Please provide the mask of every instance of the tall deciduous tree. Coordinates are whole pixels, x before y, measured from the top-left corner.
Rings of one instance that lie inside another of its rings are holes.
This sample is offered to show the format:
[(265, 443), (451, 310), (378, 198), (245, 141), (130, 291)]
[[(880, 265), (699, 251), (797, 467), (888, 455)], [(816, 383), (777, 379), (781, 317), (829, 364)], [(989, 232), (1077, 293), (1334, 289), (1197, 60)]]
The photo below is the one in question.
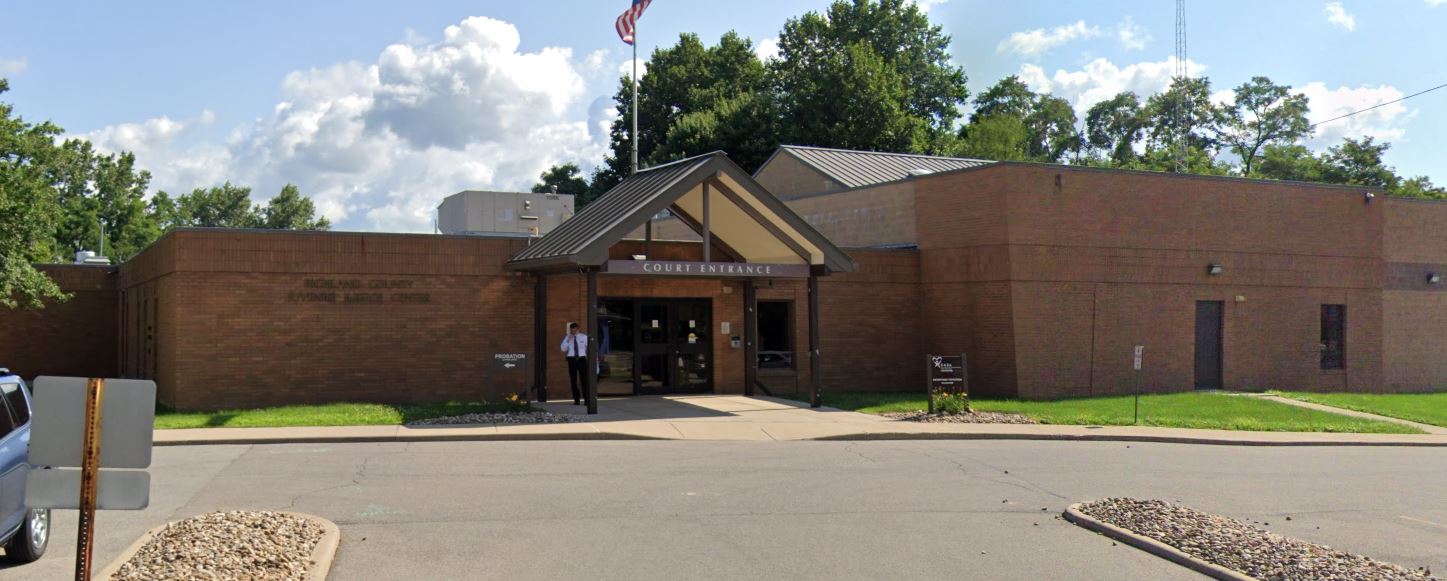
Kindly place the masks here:
[(1139, 98), (1135, 93), (1127, 91), (1119, 93), (1110, 99), (1095, 104), (1087, 112), (1085, 124), (1087, 141), (1091, 148), (1099, 152), (1114, 164), (1122, 166), (1132, 164), (1137, 160), (1136, 145), (1142, 138), (1146, 125), (1146, 121)]
[(1289, 86), (1276, 85), (1269, 78), (1258, 76), (1236, 88), (1234, 92), (1234, 104), (1221, 109), (1219, 136), (1220, 142), (1237, 155), (1240, 160), (1243, 175), (1251, 176), (1263, 148), (1270, 144), (1289, 144), (1309, 134), (1310, 126), (1307, 116), (1309, 110), (1307, 96), (1298, 93), (1293, 95)]
[(1069, 152), (1076, 151), (1081, 144), (1081, 137), (1076, 127), (1076, 116), (1069, 102), (1059, 97), (1035, 93), (1016, 76), (1010, 75), (981, 93), (975, 99), (975, 110), (968, 125), (962, 128), (962, 146), (956, 151), (967, 156), (1001, 160), (1026, 160), (1046, 162), (1059, 162)]
[(579, 209), (588, 202), (589, 184), (587, 180), (582, 177), (580, 168), (575, 163), (563, 163), (565, 164), (554, 165), (540, 175), (540, 183), (534, 185), (530, 190), (535, 193), (555, 193), (571, 195), (575, 196), (575, 203)]
[(178, 210), (184, 226), (195, 227), (239, 228), (255, 228), (260, 226), (260, 219), (253, 209), (250, 199), (251, 189), (226, 182), (221, 186), (206, 188), (197, 188), (190, 193), (181, 195), (177, 201)]
[(1208, 78), (1174, 79), (1167, 91), (1150, 96), (1145, 107), (1149, 148), (1171, 152), (1182, 129), (1187, 129), (1186, 138), (1188, 149), (1214, 156), (1218, 148), (1216, 137), (1219, 133), (1220, 112), (1210, 100), (1210, 82)]
[[(63, 155), (54, 142), (62, 129), (48, 122), (33, 125), (13, 113), (13, 106), (0, 101), (0, 306), (8, 308), (25, 307), (40, 308), (46, 300), (62, 300), (66, 296), (50, 278), (33, 267), (32, 262), (48, 259), (53, 251), (54, 230), (59, 221), (61, 210), (51, 173), (52, 166)], [(0, 95), (9, 90), (7, 81), (0, 78)]]
[(934, 152), (950, 133), (968, 94), (965, 71), (951, 63), (948, 47), (951, 39), (912, 2), (904, 0), (836, 0), (823, 14), (812, 12), (786, 22), (779, 40), (779, 58), (770, 63), (785, 140), (793, 143), (872, 150), (915, 152)]
[(298, 230), (328, 230), (331, 224), (327, 218), (316, 216), (315, 206), (311, 199), (301, 195), (294, 184), (286, 184), (278, 195), (269, 200), (265, 206), (257, 209), (257, 220), (259, 228)]

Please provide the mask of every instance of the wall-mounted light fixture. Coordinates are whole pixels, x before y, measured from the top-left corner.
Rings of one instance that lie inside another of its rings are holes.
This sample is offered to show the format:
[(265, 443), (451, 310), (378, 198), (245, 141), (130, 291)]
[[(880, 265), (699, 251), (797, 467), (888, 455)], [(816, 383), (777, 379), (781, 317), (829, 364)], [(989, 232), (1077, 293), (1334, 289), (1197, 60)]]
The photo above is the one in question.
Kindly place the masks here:
[(1370, 204), (1375, 197), (1375, 193), (1369, 191), (1364, 193), (1364, 198), (1366, 203)]
[(1208, 265), (1207, 271), (1209, 275), (1219, 275), (1223, 273), (1223, 269), (1222, 265), (1213, 263)]
[(1434, 272), (1427, 275), (1427, 284), (1440, 284), (1442, 279), (1440, 274)]

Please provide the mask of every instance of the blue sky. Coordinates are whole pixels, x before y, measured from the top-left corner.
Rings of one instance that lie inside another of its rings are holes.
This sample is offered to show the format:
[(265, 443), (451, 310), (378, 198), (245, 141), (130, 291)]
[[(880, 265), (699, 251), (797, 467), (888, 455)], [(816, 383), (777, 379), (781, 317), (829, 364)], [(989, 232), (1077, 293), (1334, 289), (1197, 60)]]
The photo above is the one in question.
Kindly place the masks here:
[[(132, 150), (155, 175), (153, 188), (176, 192), (229, 180), (256, 187), (256, 199), (272, 196), (285, 182), (296, 182), (342, 230), (430, 231), (432, 209), (443, 196), (463, 188), (525, 189), (543, 168), (563, 160), (595, 165), (605, 152), (611, 95), (630, 53), (611, 28), (627, 1), (502, 2), (498, 1), (325, 2), (307, 1), (86, 3), (59, 1), (10, 3), (0, 20), (0, 76), (9, 77), (13, 90), (4, 97), (29, 119), (47, 118), (105, 148)], [(1192, 2), (1188, 9), (1192, 72), (1211, 77), (1215, 91), (1226, 91), (1256, 74), (1307, 92), (1318, 120), (1447, 82), (1440, 55), (1447, 54), (1447, 0)], [(1007, 74), (1019, 74), (1035, 88), (1068, 98), (1079, 110), (1124, 88), (1147, 94), (1164, 86), (1172, 70), (1174, 5), (1163, 0), (1070, 2), (927, 0), (930, 17), (954, 37), (952, 53), (977, 92)], [(1447, 182), (1446, 89), (1323, 127), (1310, 144), (1321, 150), (1347, 136), (1373, 135), (1394, 143), (1387, 160), (1402, 173)], [(710, 41), (731, 28), (759, 42), (775, 38), (787, 18), (827, 7), (827, 2), (794, 0), (715, 2), (655, 0), (640, 24), (640, 57), (688, 30)]]

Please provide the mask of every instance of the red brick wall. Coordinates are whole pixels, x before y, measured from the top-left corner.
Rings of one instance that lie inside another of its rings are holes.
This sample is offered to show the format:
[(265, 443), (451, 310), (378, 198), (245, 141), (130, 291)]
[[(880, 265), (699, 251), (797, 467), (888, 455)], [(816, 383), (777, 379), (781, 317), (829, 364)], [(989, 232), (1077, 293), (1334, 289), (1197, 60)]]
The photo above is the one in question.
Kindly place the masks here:
[(41, 265), (39, 269), (54, 280), (61, 289), (72, 295), (68, 301), (48, 302), (43, 309), (7, 309), (0, 306), (0, 367), (5, 367), (27, 379), (40, 375), (56, 375), (94, 377), (112, 377), (116, 375), (116, 272), (114, 268), (101, 266)]
[[(858, 272), (834, 274), (820, 279), (821, 381), (826, 391), (923, 391), (924, 341), (921, 322), (921, 296), (919, 284), (919, 254), (911, 250), (876, 250), (850, 249), (849, 253), (859, 266)], [(796, 315), (807, 317), (807, 291), (800, 287), (795, 295)], [(807, 318), (794, 327), (804, 332), (797, 344), (801, 353), (807, 350)], [(801, 374), (803, 390), (807, 394), (807, 374)]]
[[(1305, 186), (1270, 182), (1095, 171), (1053, 167), (1008, 165), (977, 171), (1001, 176), (1006, 198), (1015, 350), (1020, 397), (1037, 398), (1129, 392), (1138, 379), (1150, 392), (1194, 389), (1194, 312), (1198, 299), (1225, 302), (1223, 376), (1226, 389), (1378, 390), (1381, 386), (1382, 277), (1380, 272), (1385, 204), (1366, 204), (1359, 189)], [(1320, 304), (1348, 304), (1347, 370), (1320, 370)], [(1131, 370), (1131, 348), (1138, 343), (1146, 346), (1145, 369), (1139, 379)], [(1209, 263), (1223, 266), (1222, 275), (1207, 275)]]
[(960, 172), (915, 179), (916, 207), (929, 209), (919, 213), (917, 229), (921, 269), (921, 316), (926, 354), (966, 354), (971, 393), (1005, 397), (1017, 396), (1016, 353), (1010, 283), (1010, 255), (1007, 244), (1006, 192), (999, 173)]
[(1447, 284), (1430, 284), (1427, 279), (1429, 274), (1438, 274), (1447, 280), (1447, 203), (1442, 202), (1388, 198), (1384, 200), (1387, 219), (1384, 248), (1383, 335), (1383, 389), (1387, 391), (1447, 391), (1447, 337), (1443, 336), (1442, 329), (1447, 328)]
[[(495, 400), (507, 393), (525, 391), (532, 381), (529, 371), (494, 372), (490, 364), (493, 352), (532, 352), (532, 281), (525, 275), (502, 271), (502, 262), (523, 243), (513, 239), (369, 234), (181, 231), (172, 234), (151, 250), (172, 260), (152, 266), (156, 278), (142, 282), (139, 270), (128, 293), (159, 297), (159, 342), (156, 375), (163, 401), (180, 409), (206, 409), (336, 401), (378, 401)], [(143, 253), (137, 269), (148, 264)]]

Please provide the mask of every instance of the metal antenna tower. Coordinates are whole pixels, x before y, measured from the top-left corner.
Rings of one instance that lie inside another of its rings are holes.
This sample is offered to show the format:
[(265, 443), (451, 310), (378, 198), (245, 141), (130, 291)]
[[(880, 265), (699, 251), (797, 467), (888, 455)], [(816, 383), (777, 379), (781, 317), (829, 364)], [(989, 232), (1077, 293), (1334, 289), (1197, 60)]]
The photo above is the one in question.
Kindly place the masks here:
[(1178, 131), (1175, 150), (1175, 171), (1180, 174), (1186, 171), (1186, 159), (1189, 152), (1188, 142), (1190, 133), (1190, 93), (1185, 83), (1189, 76), (1189, 70), (1187, 62), (1187, 41), (1185, 0), (1176, 0), (1176, 55), (1174, 84), (1179, 88), (1180, 92), (1176, 110), (1176, 123)]

